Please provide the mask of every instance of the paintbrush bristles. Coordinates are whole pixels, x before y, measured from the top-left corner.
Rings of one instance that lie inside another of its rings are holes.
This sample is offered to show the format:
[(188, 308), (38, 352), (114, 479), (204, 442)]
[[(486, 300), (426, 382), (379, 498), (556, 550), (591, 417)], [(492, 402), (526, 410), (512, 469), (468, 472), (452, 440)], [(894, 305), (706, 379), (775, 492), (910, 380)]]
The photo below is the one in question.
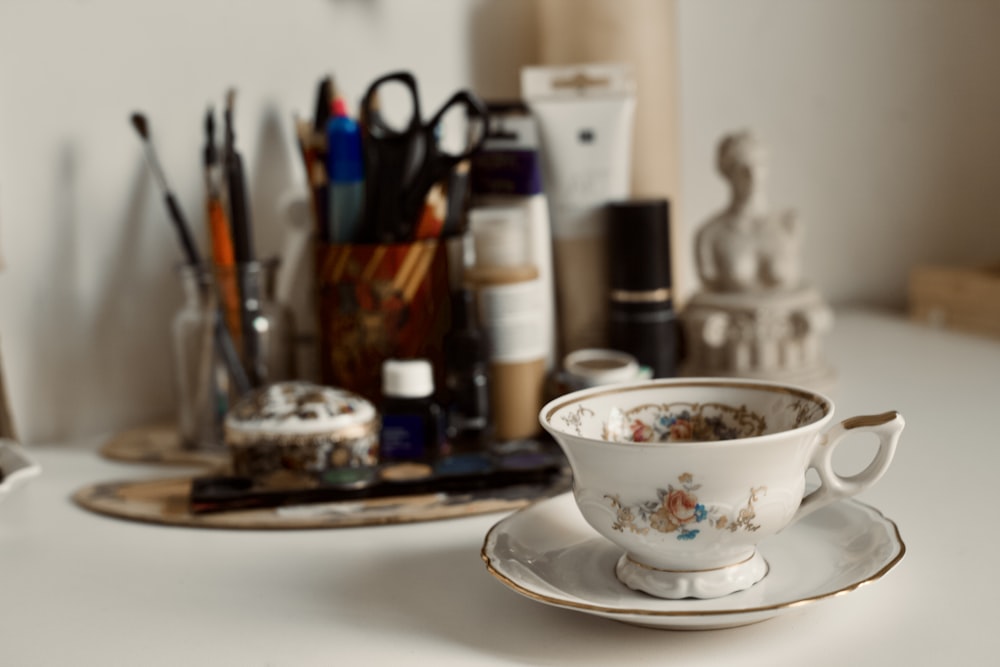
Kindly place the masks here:
[(224, 116), (224, 152), (227, 157), (232, 153), (234, 141), (233, 115), (236, 93), (235, 89), (231, 88), (226, 93)]
[(156, 181), (165, 194), (169, 192), (169, 190), (164, 173), (153, 148), (149, 130), (149, 124), (144, 114), (138, 112), (131, 114), (131, 121), (133, 125), (143, 142), (148, 163)]
[(148, 123), (144, 114), (136, 112), (131, 115), (131, 122), (140, 136), (144, 141), (148, 139), (149, 136), (148, 131)]

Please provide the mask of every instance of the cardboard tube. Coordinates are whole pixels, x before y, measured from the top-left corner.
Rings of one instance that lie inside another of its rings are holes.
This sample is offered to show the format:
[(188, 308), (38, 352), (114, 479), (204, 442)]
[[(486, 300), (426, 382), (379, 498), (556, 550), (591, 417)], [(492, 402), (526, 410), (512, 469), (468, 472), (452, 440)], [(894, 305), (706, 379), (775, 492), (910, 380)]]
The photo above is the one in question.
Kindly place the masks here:
[[(680, 198), (680, 165), (677, 42), (677, 0), (539, 0), (537, 4), (539, 64), (562, 65), (591, 62), (620, 62), (630, 66), (636, 83), (636, 111), (634, 125), (631, 185), (633, 196), (645, 198), (665, 197), (670, 200), (675, 220), (683, 221), (683, 203)], [(672, 259), (676, 277), (687, 276), (688, 251), (679, 252), (679, 225), (674, 225), (671, 231)], [(686, 286), (677, 283), (675, 278), (675, 296)]]

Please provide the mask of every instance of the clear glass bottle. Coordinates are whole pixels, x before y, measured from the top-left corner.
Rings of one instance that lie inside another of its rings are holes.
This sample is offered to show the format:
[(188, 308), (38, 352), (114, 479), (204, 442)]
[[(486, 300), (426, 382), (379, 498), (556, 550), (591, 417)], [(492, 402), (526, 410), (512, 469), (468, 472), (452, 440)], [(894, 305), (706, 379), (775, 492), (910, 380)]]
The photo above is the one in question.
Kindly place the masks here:
[[(184, 265), (178, 269), (184, 293), (184, 302), (172, 320), (174, 377), (178, 403), (178, 430), (182, 446), (188, 449), (216, 449), (223, 447), (222, 422), (229, 408), (240, 396), (219, 350), (216, 328), (222, 317), (253, 387), (293, 378), (293, 324), (289, 310), (273, 300), (273, 277), (277, 262), (251, 262), (228, 274), (211, 272)], [(251, 285), (252, 298), (239, 303), (240, 290), (229, 289), (237, 285)], [(234, 280), (233, 272), (240, 277), (239, 281)]]
[[(291, 312), (286, 306), (275, 301), (274, 297), (278, 260), (269, 260), (260, 262), (251, 262), (237, 266), (238, 284), (241, 296), (241, 330), (237, 345), (251, 384), (257, 386), (292, 379), (294, 375), (294, 329)], [(216, 285), (223, 286), (223, 276), (216, 271)]]

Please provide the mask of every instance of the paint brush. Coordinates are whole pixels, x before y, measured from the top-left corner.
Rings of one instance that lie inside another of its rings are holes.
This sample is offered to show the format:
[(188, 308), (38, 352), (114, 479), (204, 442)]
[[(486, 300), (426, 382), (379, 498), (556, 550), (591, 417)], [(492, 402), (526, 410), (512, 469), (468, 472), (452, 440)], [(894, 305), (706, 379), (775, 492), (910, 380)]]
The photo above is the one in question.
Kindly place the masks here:
[(250, 217), (247, 201), (246, 184), (242, 158), (235, 146), (235, 138), (233, 128), (233, 112), (235, 101), (235, 91), (231, 89), (227, 92), (226, 112), (226, 141), (227, 149), (224, 157), (226, 166), (229, 193), (230, 217), (236, 261), (242, 264), (254, 261), (254, 247)]
[[(204, 269), (201, 256), (191, 235), (190, 230), (182, 211), (167, 182), (151, 140), (148, 121), (143, 113), (132, 113), (131, 120), (132, 124), (142, 140), (149, 166), (163, 194), (170, 216), (178, 235), (187, 263), (201, 278)], [(241, 364), (233, 342), (221, 319), (217, 316), (214, 335), (217, 346), (237, 391), (242, 394), (250, 389), (249, 382)]]
[(253, 236), (247, 197), (245, 176), (241, 154), (236, 150), (234, 126), (235, 89), (230, 89), (226, 96), (225, 121), (226, 134), (224, 159), (229, 198), (229, 208), (234, 253), (237, 266), (240, 298), (243, 352), (250, 382), (255, 387), (267, 382), (267, 365), (262, 353), (256, 324), (260, 316), (261, 276), (260, 271), (250, 268), (255, 259)]
[(150, 137), (148, 121), (143, 113), (133, 113), (131, 117), (132, 124), (142, 140), (149, 166), (163, 194), (170, 216), (181, 243), (187, 262), (193, 267), (201, 267), (202, 263), (201, 257), (191, 235), (189, 227), (177, 201), (167, 182)]
[(219, 158), (215, 143), (214, 109), (210, 106), (205, 115), (205, 137), (206, 141), (203, 152), (204, 175), (206, 183), (206, 211), (209, 229), (211, 255), (216, 271), (220, 295), (224, 309), (228, 329), (236, 344), (239, 345), (241, 334), (239, 289), (237, 281), (235, 258), (230, 226), (221, 192)]

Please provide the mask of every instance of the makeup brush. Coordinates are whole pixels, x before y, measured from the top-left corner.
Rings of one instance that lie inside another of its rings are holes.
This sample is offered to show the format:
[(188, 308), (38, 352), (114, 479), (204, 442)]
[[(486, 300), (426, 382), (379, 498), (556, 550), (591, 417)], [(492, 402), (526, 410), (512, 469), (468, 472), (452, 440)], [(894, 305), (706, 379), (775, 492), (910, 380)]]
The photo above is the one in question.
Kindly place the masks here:
[(133, 125), (143, 142), (148, 164), (163, 194), (170, 216), (178, 235), (187, 260), (190, 265), (197, 268), (202, 266), (201, 257), (191, 235), (189, 227), (179, 206), (174, 195), (169, 187), (153, 146), (150, 136), (148, 122), (144, 114), (136, 112), (132, 114), (131, 121)]

